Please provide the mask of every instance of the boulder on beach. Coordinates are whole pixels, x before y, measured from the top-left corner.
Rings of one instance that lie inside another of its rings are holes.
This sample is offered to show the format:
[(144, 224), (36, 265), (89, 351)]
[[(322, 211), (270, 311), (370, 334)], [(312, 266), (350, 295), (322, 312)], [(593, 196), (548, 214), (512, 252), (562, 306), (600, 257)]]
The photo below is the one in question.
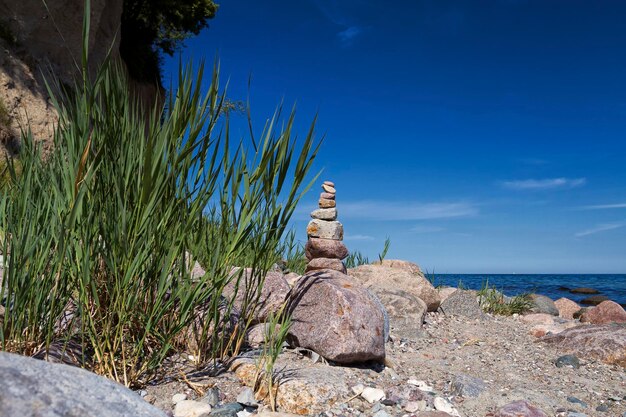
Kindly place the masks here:
[(439, 294), (432, 284), (421, 273), (415, 273), (410, 271), (410, 265), (393, 261), (400, 267), (393, 267), (382, 265), (364, 265), (348, 270), (348, 274), (363, 285), (377, 294), (382, 290), (390, 288), (401, 290), (409, 294), (422, 300), (426, 303), (428, 311), (436, 311), (440, 304), (440, 299)]
[(340, 363), (352, 363), (372, 360), (381, 362), (385, 357), (385, 314), (382, 307), (366, 288), (346, 275), (334, 270), (325, 270), (306, 274), (299, 279), (294, 287), (290, 296), (288, 310), (291, 315), (292, 324), (287, 339), (292, 346), (310, 349), (327, 359)]
[[(279, 311), (283, 305), (291, 288), (287, 280), (287, 276), (281, 272), (273, 271), (269, 271), (265, 276), (258, 300), (258, 304), (252, 318), (252, 324), (257, 323), (264, 322), (270, 314)], [(238, 274), (242, 274), (239, 280), (239, 287), (234, 302), (234, 306), (237, 310), (241, 311), (245, 304), (246, 297), (250, 297), (257, 288), (259, 281), (256, 277), (253, 277), (251, 268), (246, 268), (242, 270), (239, 268), (234, 268), (231, 272), (233, 279), (226, 286), (223, 291), (223, 295), (230, 300), (235, 294), (235, 287)]]
[(602, 302), (595, 307), (587, 309), (582, 315), (580, 319), (583, 322), (594, 324), (622, 323), (626, 323), (626, 310), (621, 306), (615, 302), (608, 300)]
[(453, 287), (441, 287), (437, 289), (442, 303), (452, 294), (456, 291), (457, 291), (457, 288)]
[(0, 352), (0, 416), (32, 416), (61, 417), (69, 416), (102, 417), (134, 416), (141, 417), (166, 417), (164, 413), (151, 405), (134, 392), (119, 384), (82, 369), (65, 365), (50, 363), (23, 356)]
[(443, 303), (441, 303), (440, 310), (447, 315), (453, 315), (467, 317), (473, 319), (484, 319), (487, 317), (482, 310), (477, 300), (477, 292), (472, 290), (462, 290), (458, 289), (458, 290), (449, 295)]
[(570, 320), (574, 319), (575, 314), (580, 311), (581, 307), (575, 302), (567, 298), (563, 297), (554, 302), (555, 305), (559, 313), (559, 317)]
[(389, 259), (384, 259), (381, 261), (377, 261), (372, 264), (379, 265), (397, 269), (401, 269), (411, 273), (419, 275), (423, 275), (422, 271), (418, 265), (412, 262), (403, 260)]
[(559, 311), (555, 305), (554, 301), (550, 298), (546, 296), (538, 294), (530, 294), (528, 298), (529, 298), (532, 304), (530, 311), (534, 313), (540, 313), (549, 314), (555, 316), (559, 316)]
[(611, 324), (578, 326), (573, 328), (568, 329), (558, 334), (545, 336), (539, 341), (553, 345), (562, 352), (568, 354), (573, 354), (581, 358), (593, 358), (609, 364), (616, 364), (626, 367), (626, 323), (613, 323)]
[(601, 295), (594, 295), (585, 298), (579, 302), (582, 304), (587, 305), (591, 305), (595, 306), (598, 305), (604, 301), (610, 300), (609, 299), (609, 298), (605, 296)]

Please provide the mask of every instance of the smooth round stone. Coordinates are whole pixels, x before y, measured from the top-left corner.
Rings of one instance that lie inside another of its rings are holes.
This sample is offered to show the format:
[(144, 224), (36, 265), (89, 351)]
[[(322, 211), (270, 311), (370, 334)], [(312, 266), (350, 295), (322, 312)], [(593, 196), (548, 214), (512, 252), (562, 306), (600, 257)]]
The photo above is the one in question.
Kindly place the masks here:
[(320, 195), (320, 198), (331, 200), (335, 200), (335, 194), (324, 192), (323, 191)]
[(335, 187), (335, 186), (334, 182), (330, 181), (325, 181), (324, 180), (323, 185), (327, 185), (331, 187)]
[(333, 194), (336, 194), (336, 189), (332, 186), (324, 184), (323, 183), (322, 188), (324, 191), (325, 192)]
[(336, 203), (335, 200), (331, 200), (322, 198), (320, 198), (318, 204), (320, 208), (332, 208), (336, 207)]
[(337, 209), (335, 208), (321, 208), (323, 209), (318, 209), (313, 211), (310, 215), (313, 219), (326, 220), (332, 221), (337, 219)]
[(347, 257), (349, 253), (347, 248), (342, 241), (330, 239), (312, 238), (309, 238), (305, 246), (305, 255), (309, 261), (315, 258), (328, 258), (343, 259)]
[(306, 273), (314, 271), (324, 270), (328, 269), (337, 271), (346, 274), (347, 270), (344, 264), (340, 259), (326, 258), (315, 258), (308, 263), (305, 271)]

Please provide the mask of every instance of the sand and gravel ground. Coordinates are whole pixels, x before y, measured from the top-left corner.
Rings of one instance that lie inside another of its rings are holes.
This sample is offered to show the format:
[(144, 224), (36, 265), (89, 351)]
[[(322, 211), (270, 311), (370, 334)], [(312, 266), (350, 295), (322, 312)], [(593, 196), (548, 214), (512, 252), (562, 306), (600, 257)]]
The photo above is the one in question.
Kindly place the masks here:
[[(318, 362), (291, 350), (282, 353), (277, 364), (285, 376), (283, 404), (288, 408), (309, 414), (369, 416), (384, 410), (389, 416), (411, 415), (398, 405), (371, 404), (351, 392), (351, 387), (361, 384), (382, 389), (387, 393), (407, 386), (409, 380), (421, 380), (434, 389), (431, 397), (440, 396), (448, 399), (463, 417), (489, 416), (500, 406), (521, 399), (529, 401), (551, 416), (565, 416), (577, 412), (589, 416), (621, 417), (626, 411), (626, 369), (619, 367), (581, 358), (581, 366), (577, 369), (570, 367), (555, 367), (554, 360), (563, 354), (554, 346), (543, 344), (528, 333), (532, 326), (515, 317), (489, 317), (483, 321), (448, 316), (438, 313), (429, 313), (421, 329), (394, 328), (392, 323), (391, 339), (387, 344), (387, 366), (340, 367)], [(232, 402), (243, 388), (239, 378), (248, 379), (250, 372), (226, 372), (217, 377), (190, 377), (189, 381), (202, 390), (212, 386), (218, 387), (224, 402)], [(200, 396), (186, 381), (178, 380), (146, 388), (148, 399), (164, 410), (172, 412), (171, 396), (176, 393), (186, 393), (190, 399)], [(455, 395), (454, 382), (466, 376), (476, 378), (484, 383), (477, 398), (467, 395)]]

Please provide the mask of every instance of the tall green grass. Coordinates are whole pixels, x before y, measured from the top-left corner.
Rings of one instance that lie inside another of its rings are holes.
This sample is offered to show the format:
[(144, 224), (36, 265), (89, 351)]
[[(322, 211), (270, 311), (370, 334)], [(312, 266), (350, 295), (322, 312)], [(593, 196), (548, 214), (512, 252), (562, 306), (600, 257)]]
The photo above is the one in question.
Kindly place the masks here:
[[(31, 136), (26, 132), (21, 156), (22, 173), (10, 169), (14, 186), (4, 189), (0, 198), (0, 228), (3, 232), (4, 274), (0, 296), (6, 311), (0, 329), (2, 349), (27, 354), (54, 349), (67, 361), (71, 349), (78, 364), (130, 386), (140, 385), (153, 377), (167, 356), (179, 350), (194, 351), (201, 362), (235, 353), (259, 295), (259, 291), (290, 218), (302, 194), (310, 187), (305, 182), (319, 146), (313, 137), (314, 121), (305, 139), (297, 142), (293, 133), (294, 110), (279, 129), (280, 111), (269, 121), (260, 138), (251, 138), (251, 150), (231, 140), (227, 121), (220, 119), (225, 93), (219, 89), (219, 68), (214, 67), (207, 94), (202, 94), (203, 66), (194, 73), (191, 65), (180, 69), (177, 90), (171, 94), (164, 112), (156, 106), (148, 117), (129, 93), (123, 69), (106, 61), (92, 80), (87, 77), (87, 49), (82, 58), (83, 78), (69, 92), (53, 82), (49, 88), (60, 119), (54, 138), (54, 152), (44, 161)], [(233, 304), (221, 295), (227, 284), (247, 293), (239, 321), (233, 322)], [(194, 252), (208, 272), (202, 277), (191, 279), (187, 250)], [(231, 273), (232, 266), (251, 267), (252, 275)]]

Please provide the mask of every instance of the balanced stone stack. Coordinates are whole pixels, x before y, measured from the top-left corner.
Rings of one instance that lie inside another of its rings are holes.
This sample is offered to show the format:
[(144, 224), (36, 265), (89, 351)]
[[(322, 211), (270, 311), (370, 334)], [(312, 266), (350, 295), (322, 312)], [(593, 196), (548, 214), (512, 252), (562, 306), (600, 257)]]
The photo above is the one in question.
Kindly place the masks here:
[(308, 240), (305, 246), (305, 252), (306, 256), (309, 261), (305, 272), (329, 269), (338, 271), (346, 274), (346, 268), (342, 260), (348, 256), (348, 250), (343, 243), (343, 225), (337, 220), (336, 193), (334, 183), (330, 181), (325, 181), (322, 185), (323, 192), (320, 194), (319, 205), (319, 209), (315, 210), (311, 213), (312, 220), (308, 223), (307, 230)]

